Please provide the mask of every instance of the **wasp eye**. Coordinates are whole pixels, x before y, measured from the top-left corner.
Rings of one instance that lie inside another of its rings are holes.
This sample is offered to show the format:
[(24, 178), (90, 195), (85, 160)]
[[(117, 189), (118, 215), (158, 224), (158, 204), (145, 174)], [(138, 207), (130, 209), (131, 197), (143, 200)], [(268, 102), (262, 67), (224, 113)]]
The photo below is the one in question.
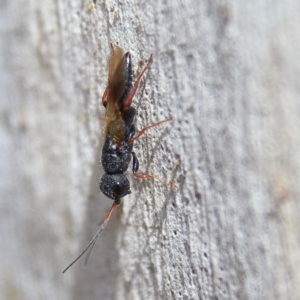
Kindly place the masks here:
[(112, 191), (113, 189), (113, 194), (114, 194), (116, 198), (121, 198), (126, 192), (127, 187), (122, 183), (118, 182), (113, 186)]

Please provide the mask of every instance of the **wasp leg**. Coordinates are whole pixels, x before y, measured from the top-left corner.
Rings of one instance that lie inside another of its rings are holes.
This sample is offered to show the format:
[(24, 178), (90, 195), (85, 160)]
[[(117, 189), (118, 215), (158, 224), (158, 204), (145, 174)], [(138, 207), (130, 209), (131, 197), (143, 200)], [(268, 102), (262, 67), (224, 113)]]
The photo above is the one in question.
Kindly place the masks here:
[(129, 132), (128, 136), (129, 140), (131, 137), (132, 139), (135, 134), (135, 125), (133, 124), (132, 123), (131, 128)]
[(135, 136), (134, 137), (130, 137), (128, 140), (129, 143), (134, 141), (135, 140), (136, 140), (147, 130), (151, 128), (159, 125), (165, 122), (171, 121), (173, 119), (171, 118), (155, 123), (144, 128)]
[(139, 166), (139, 162), (137, 157), (135, 153), (135, 152), (130, 153), (132, 154), (133, 158), (133, 164), (132, 168), (133, 174), (136, 174), (137, 170), (138, 172)]
[(161, 181), (167, 184), (169, 184), (175, 188), (178, 189), (178, 187), (175, 183), (171, 182), (164, 178), (160, 178), (153, 175), (147, 174), (137, 174), (136, 172), (138, 171), (139, 167), (139, 162), (136, 156), (135, 152), (132, 152), (133, 160), (133, 164), (132, 168), (133, 174), (136, 178), (143, 179), (153, 179)]
[(109, 92), (108, 86), (107, 86), (102, 97), (102, 103), (105, 108), (107, 105), (107, 100), (108, 90)]
[(138, 77), (134, 85), (132, 90), (123, 106), (123, 109), (126, 110), (131, 104), (133, 98), (136, 92), (139, 85), (139, 83), (142, 77), (145, 72), (149, 67), (152, 62), (153, 59), (153, 55), (151, 54), (147, 64), (142, 71)]

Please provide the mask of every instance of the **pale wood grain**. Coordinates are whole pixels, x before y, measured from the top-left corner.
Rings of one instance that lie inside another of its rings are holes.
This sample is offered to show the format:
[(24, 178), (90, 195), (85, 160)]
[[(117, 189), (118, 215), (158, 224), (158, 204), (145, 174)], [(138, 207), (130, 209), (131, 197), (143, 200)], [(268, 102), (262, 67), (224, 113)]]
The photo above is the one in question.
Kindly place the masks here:
[[(300, 70), (300, 6), (297, 0), (276, 2), (260, 1), (241, 2), (235, 1), (97, 1), (95, 6), (92, 1), (11, 1), (0, 3), (1, 40), (0, 84), (1, 102), (1, 169), (0, 192), (1, 196), (0, 299), (137, 299), (300, 299), (300, 227), (299, 223), (300, 167), (300, 90), (299, 86)], [(145, 84), (133, 101), (138, 110), (137, 129), (172, 116), (175, 121), (150, 130), (135, 143), (135, 150), (140, 160), (140, 171), (168, 177), (179, 185), (178, 192), (160, 182), (136, 180), (128, 172), (132, 185), (132, 194), (125, 198), (102, 235), (92, 255), (88, 268), (84, 268), (82, 260), (64, 275), (60, 273), (85, 246), (96, 231), (98, 222), (103, 219), (112, 202), (99, 193), (98, 180), (102, 173), (99, 161), (102, 146), (103, 112), (100, 101), (107, 82), (107, 65), (110, 52), (110, 41), (132, 52), (135, 76), (153, 52), (154, 59)]]

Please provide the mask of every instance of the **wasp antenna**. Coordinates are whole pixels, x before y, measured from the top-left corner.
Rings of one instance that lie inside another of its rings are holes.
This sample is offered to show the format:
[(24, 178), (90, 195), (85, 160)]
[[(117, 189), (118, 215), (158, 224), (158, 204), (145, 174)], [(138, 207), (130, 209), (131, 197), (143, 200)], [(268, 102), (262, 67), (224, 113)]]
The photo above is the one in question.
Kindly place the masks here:
[(148, 61), (148, 65), (150, 65), (153, 61), (153, 55), (151, 52), (151, 54)]
[(95, 244), (101, 233), (107, 224), (111, 216), (114, 209), (118, 204), (117, 203), (113, 203), (106, 217), (100, 226), (98, 231), (94, 237), (92, 239), (87, 246), (77, 258), (65, 269), (64, 269), (62, 273), (64, 273), (74, 264), (88, 251), (87, 255), (84, 262), (86, 266), (88, 261), (92, 250)]

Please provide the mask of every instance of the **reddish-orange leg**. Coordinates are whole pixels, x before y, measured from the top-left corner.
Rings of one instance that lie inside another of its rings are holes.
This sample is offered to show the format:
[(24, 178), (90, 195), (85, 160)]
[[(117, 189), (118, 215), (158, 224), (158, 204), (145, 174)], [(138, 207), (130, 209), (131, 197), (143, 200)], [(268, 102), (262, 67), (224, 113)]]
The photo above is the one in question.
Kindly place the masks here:
[(108, 86), (107, 86), (102, 97), (102, 103), (105, 108), (107, 105), (107, 97), (109, 89)]
[(172, 186), (176, 189), (178, 189), (178, 187), (175, 183), (164, 178), (160, 178), (153, 175), (147, 174), (141, 174), (133, 173), (133, 174), (136, 178), (143, 179), (153, 179), (161, 181), (167, 184), (170, 184)]
[(145, 72), (149, 67), (152, 62), (153, 55), (151, 54), (147, 64), (142, 71), (138, 77), (134, 85), (132, 90), (129, 95), (126, 101), (123, 106), (123, 109), (126, 110), (131, 104), (133, 98), (136, 92), (139, 85), (139, 83), (142, 77)]
[(173, 119), (171, 118), (164, 120), (150, 125), (148, 126), (147, 126), (140, 131), (137, 135), (133, 137), (128, 139), (128, 141), (129, 143), (134, 141), (138, 139), (145, 131), (151, 128), (159, 125), (165, 122), (171, 121)]
[[(175, 183), (171, 182), (170, 182), (164, 178), (160, 178), (153, 175), (147, 174), (139, 174), (135, 173), (137, 172), (139, 167), (139, 163), (137, 158), (134, 152), (132, 152), (133, 160), (133, 166), (132, 168), (133, 174), (136, 178), (143, 179), (154, 179), (165, 182), (166, 184), (170, 184), (171, 185), (175, 188), (178, 189), (178, 187)], [(165, 122), (171, 121), (172, 119), (173, 118), (169, 118), (169, 119), (158, 122), (148, 126), (144, 128), (134, 137), (128, 139), (128, 142), (133, 142), (133, 141), (138, 139), (145, 131), (151, 128), (159, 125)]]
[(139, 167), (139, 163), (135, 153), (133, 152), (132, 151), (133, 160), (133, 164), (132, 168), (133, 174), (136, 178), (143, 179), (153, 179), (161, 181), (167, 184), (169, 184), (173, 186), (174, 188), (178, 189), (178, 187), (175, 183), (171, 182), (170, 183), (167, 179), (154, 176), (155, 175), (147, 174), (141, 174), (135, 173), (138, 171)]

